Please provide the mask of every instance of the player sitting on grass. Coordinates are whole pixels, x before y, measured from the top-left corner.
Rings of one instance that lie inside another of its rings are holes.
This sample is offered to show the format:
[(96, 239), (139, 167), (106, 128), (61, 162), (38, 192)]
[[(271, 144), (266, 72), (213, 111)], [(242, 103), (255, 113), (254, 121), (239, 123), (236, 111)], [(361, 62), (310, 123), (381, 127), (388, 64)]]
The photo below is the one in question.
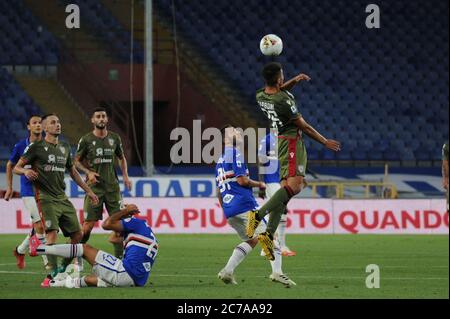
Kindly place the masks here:
[[(257, 237), (249, 239), (246, 234), (247, 216), (248, 212), (257, 209), (258, 205), (252, 193), (252, 187), (264, 188), (266, 184), (249, 179), (247, 166), (241, 153), (233, 146), (237, 144), (242, 144), (243, 140), (242, 135), (234, 127), (227, 126), (222, 129), (222, 134), (225, 146), (224, 153), (218, 161), (216, 168), (216, 179), (218, 190), (218, 197), (225, 214), (228, 223), (238, 234), (242, 241), (234, 250), (226, 266), (218, 273), (218, 278), (227, 284), (237, 284), (233, 274), (238, 265), (242, 262), (258, 243)], [(276, 240), (273, 255), (273, 261), (271, 261), (272, 271), (270, 279), (275, 282), (279, 282), (289, 287), (290, 286), (297, 285), (282, 272), (282, 256)], [(254, 233), (258, 234), (264, 232), (265, 225), (261, 223)]]
[(50, 281), (50, 287), (65, 287), (69, 288), (92, 287), (123, 287), (144, 286), (148, 278), (158, 252), (158, 243), (151, 229), (144, 220), (134, 218), (133, 215), (140, 213), (136, 205), (130, 204), (120, 211), (106, 219), (102, 225), (103, 229), (110, 230), (122, 233), (124, 238), (124, 256), (123, 260), (117, 258), (103, 251), (97, 249), (87, 244), (68, 244), (48, 246), (42, 245), (36, 237), (30, 241), (30, 256), (47, 255), (54, 255), (69, 258), (82, 257), (93, 266), (91, 275), (75, 278), (68, 276), (59, 280), (54, 280)]

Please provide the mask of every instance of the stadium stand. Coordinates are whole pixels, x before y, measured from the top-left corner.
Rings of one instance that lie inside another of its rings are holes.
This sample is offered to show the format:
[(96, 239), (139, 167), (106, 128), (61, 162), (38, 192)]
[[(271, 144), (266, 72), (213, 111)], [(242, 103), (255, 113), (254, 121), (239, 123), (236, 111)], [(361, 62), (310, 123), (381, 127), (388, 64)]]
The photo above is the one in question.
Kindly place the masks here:
[(40, 114), (42, 113), (39, 107), (24, 91), (17, 82), (12, 75), (10, 75), (4, 67), (0, 67), (0, 136), (0, 161), (9, 158), (10, 153), (15, 142), (27, 136), (26, 123), (27, 119), (30, 114)]
[(21, 1), (8, 2), (2, 1), (0, 3), (0, 35), (0, 65), (56, 65), (58, 62), (58, 42), (52, 34), (42, 26), (26, 5)]
[[(250, 0), (243, 7), (225, 0), (192, 2), (174, 1), (178, 29), (203, 52), (205, 58), (213, 62), (229, 80), (236, 83), (241, 93), (250, 101), (254, 101), (254, 91), (262, 85), (259, 73), (261, 66), (270, 59), (262, 57), (259, 51), (259, 39), (266, 33), (276, 33), (283, 39), (285, 48), (283, 54), (274, 60), (283, 63), (286, 76), (291, 77), (299, 71), (309, 74), (314, 79), (296, 92), (301, 113), (326, 135), (333, 136), (343, 141), (343, 151), (337, 155), (324, 150), (315, 143), (307, 142), (310, 159), (331, 160), (383, 160), (394, 161), (439, 160), (441, 146), (448, 137), (448, 46), (449, 36), (447, 15), (439, 13), (448, 11), (448, 2), (398, 1), (378, 1), (383, 8), (381, 29), (368, 30), (365, 25), (365, 2), (355, 1), (351, 5), (346, 1), (321, 1), (321, 6), (315, 6), (313, 2), (280, 0), (276, 4), (276, 16), (269, 8), (274, 4), (270, 1)], [(172, 15), (172, 0), (156, 0), (157, 10), (168, 17)]]
[[(112, 51), (118, 59), (120, 63), (130, 63), (130, 50), (131, 44), (130, 33), (122, 26), (114, 15), (98, 0), (58, 0), (62, 5), (75, 4), (79, 5), (81, 13), (83, 11), (83, 18), (87, 23), (92, 31), (95, 32), (96, 36), (105, 43), (110, 46)], [(144, 59), (144, 51), (142, 46), (137, 40), (133, 42), (134, 50), (133, 59), (134, 63), (143, 63)]]

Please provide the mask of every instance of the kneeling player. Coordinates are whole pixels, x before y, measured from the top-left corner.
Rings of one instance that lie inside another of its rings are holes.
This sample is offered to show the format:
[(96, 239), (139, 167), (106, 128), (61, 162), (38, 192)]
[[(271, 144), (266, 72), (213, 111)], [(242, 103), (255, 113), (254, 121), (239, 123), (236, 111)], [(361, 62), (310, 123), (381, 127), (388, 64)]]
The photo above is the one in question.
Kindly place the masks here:
[[(235, 229), (242, 241), (234, 250), (226, 266), (219, 272), (218, 276), (225, 284), (237, 284), (234, 275), (234, 271), (258, 243), (257, 237), (249, 239), (246, 234), (247, 216), (249, 211), (253, 211), (257, 209), (257, 203), (252, 192), (252, 187), (265, 188), (265, 183), (254, 181), (248, 178), (248, 170), (243, 157), (233, 145), (242, 143), (242, 137), (240, 133), (232, 127), (226, 127), (222, 131), (224, 138), (225, 148), (223, 156), (219, 159), (216, 168), (216, 178), (218, 189), (218, 197), (227, 219), (229, 225)], [(274, 244), (275, 248), (271, 257), (272, 274), (269, 276), (272, 281), (279, 282), (287, 286), (292, 286), (297, 285), (282, 272), (282, 258), (280, 249), (276, 240)], [(255, 233), (258, 234), (264, 233), (265, 228), (261, 222)]]
[(58, 281), (50, 281), (50, 287), (59, 287), (76, 288), (92, 286), (95, 287), (123, 287), (144, 286), (147, 281), (158, 251), (158, 243), (151, 229), (145, 221), (133, 217), (133, 215), (138, 214), (139, 210), (135, 205), (131, 204), (119, 212), (107, 218), (102, 225), (103, 229), (107, 230), (111, 230), (122, 233), (124, 238), (124, 256), (123, 260), (117, 258), (103, 251), (97, 249), (87, 244), (71, 244), (47, 246), (41, 244), (38, 240), (34, 239), (30, 244), (30, 256), (47, 255), (54, 255), (69, 258), (82, 257), (93, 266), (92, 274), (78, 278), (73, 278), (68, 276)]

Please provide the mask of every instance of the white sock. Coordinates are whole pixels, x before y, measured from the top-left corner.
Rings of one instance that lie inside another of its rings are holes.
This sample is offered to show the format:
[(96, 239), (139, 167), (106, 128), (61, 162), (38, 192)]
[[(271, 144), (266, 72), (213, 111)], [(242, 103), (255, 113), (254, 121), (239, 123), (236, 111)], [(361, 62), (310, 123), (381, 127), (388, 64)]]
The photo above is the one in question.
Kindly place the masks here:
[(277, 230), (278, 239), (280, 244), (281, 249), (282, 248), (286, 247), (286, 235), (285, 231), (286, 231), (287, 218), (287, 214), (283, 214), (281, 217)]
[(81, 244), (61, 244), (59, 245), (40, 245), (37, 249), (37, 254), (40, 255), (53, 255), (68, 258), (80, 257), (84, 254), (83, 245)]
[(235, 247), (235, 248), (226, 266), (225, 265), (225, 270), (228, 272), (233, 273), (236, 268), (245, 258), (253, 249), (247, 242), (242, 242), (242, 243)]
[(270, 261), (272, 269), (272, 273), (277, 273), (282, 274), (282, 257), (280, 248), (279, 244), (275, 239), (274, 242), (274, 252), (275, 260), (271, 261)]
[(88, 287), (87, 283), (85, 281), (85, 276), (84, 276), (80, 278), (79, 277), (74, 279), (74, 286), (77, 288), (81, 288)]
[(97, 279), (97, 287), (106, 288), (108, 287), (108, 284), (100, 278), (98, 276)]
[[(46, 243), (45, 235), (44, 234), (36, 233), (37, 238), (41, 241), (41, 243), (45, 245)], [(47, 265), (48, 264), (48, 260), (46, 255), (42, 255), (42, 257), (44, 265)]]
[(28, 234), (24, 240), (17, 248), (18, 253), (21, 254), (25, 254), (29, 249), (29, 241), (30, 235)]

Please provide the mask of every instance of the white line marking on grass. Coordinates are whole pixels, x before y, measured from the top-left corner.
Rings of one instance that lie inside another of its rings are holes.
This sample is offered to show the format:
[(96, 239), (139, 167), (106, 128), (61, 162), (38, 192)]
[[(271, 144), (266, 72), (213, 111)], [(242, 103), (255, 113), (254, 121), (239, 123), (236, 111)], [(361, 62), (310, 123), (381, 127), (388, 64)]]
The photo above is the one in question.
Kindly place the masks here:
[[(0, 266), (7, 266), (16, 265), (16, 263), (3, 263), (5, 264), (0, 264)], [(41, 262), (28, 262), (28, 261), (25, 263), (30, 264), (34, 264), (43, 263)]]
[(41, 273), (42, 272), (37, 272), (21, 271), (0, 271), (0, 274), (28, 274), (32, 274), (34, 275), (39, 274), (39, 275), (43, 274), (43, 272)]
[[(324, 280), (345, 279), (351, 279), (364, 280), (364, 277), (350, 276), (295, 276), (295, 278), (306, 279), (320, 279)], [(403, 277), (383, 277), (383, 280), (444, 280), (448, 280), (448, 277)], [(186, 275), (182, 274), (154, 274), (153, 278), (162, 277), (189, 277), (194, 279), (197, 278), (216, 278), (216, 275), (195, 275), (195, 276), (187, 274)], [(0, 271), (0, 274), (21, 274), (38, 275), (42, 275), (46, 273), (35, 272), (19, 271)], [(239, 277), (246, 278), (264, 278), (268, 279), (268, 276), (248, 276), (242, 275)]]
[[(296, 278), (313, 279), (353, 279), (364, 280), (364, 277), (352, 276), (295, 276)], [(448, 277), (416, 277), (418, 278), (412, 277), (383, 277), (383, 280), (448, 280)], [(216, 276), (209, 275), (194, 275), (196, 276), (185, 274), (187, 275), (181, 274), (154, 274), (155, 277), (188, 277), (197, 278), (195, 277), (202, 278), (212, 278)], [(248, 276), (242, 275), (239, 277), (246, 278), (269, 278), (269, 276)]]

